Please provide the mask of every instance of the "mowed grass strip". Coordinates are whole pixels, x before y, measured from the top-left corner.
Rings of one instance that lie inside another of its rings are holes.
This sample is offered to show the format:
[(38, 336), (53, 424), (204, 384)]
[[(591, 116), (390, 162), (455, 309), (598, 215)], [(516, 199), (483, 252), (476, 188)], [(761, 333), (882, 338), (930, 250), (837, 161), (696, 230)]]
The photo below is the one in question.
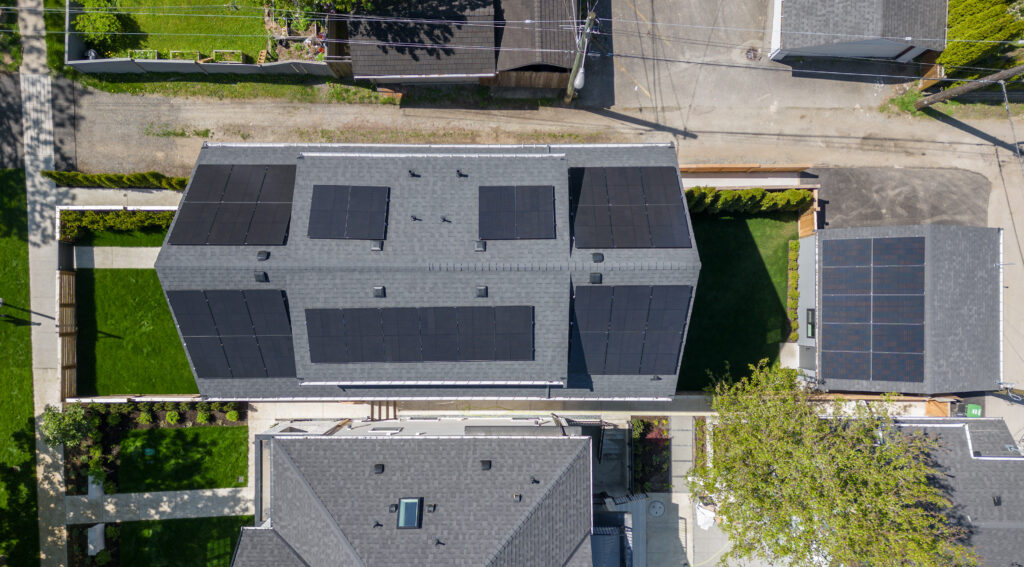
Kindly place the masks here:
[(205, 57), (211, 57), (214, 50), (240, 50), (251, 58), (250, 62), (254, 62), (260, 51), (267, 48), (267, 33), (263, 20), (263, 3), (252, 0), (236, 0), (230, 4), (222, 1), (202, 0), (177, 0), (169, 5), (165, 0), (121, 0), (118, 4), (119, 9), (130, 13), (130, 17), (143, 35), (132, 45), (125, 45), (115, 56), (128, 56), (128, 48), (159, 50), (162, 59), (171, 51), (198, 51)]
[(129, 566), (229, 567), (241, 527), (253, 525), (253, 516), (238, 516), (120, 523), (120, 565)]
[(124, 232), (112, 231), (88, 232), (76, 242), (76, 245), (82, 246), (105, 247), (158, 247), (162, 246), (166, 233), (165, 229), (158, 231), (130, 231)]
[(158, 428), (146, 430), (134, 430), (127, 433), (120, 443), (120, 465), (118, 471), (119, 492), (139, 492), (241, 487), (246, 485), (248, 445), (248, 428), (244, 426), (204, 426), (183, 428)]
[(76, 278), (78, 337), (78, 392), (79, 396), (125, 394), (192, 394), (198, 391), (155, 270), (137, 269), (79, 269)]
[(31, 340), (29, 318), (30, 301), (29, 284), (25, 178), (23, 170), (0, 170), (0, 296), (5, 301), (0, 313), (0, 373), (3, 388), (0, 394), (0, 513), (0, 563), (11, 565), (28, 565), (38, 562), (38, 539), (34, 442)]
[(789, 336), (789, 323), (786, 311), (788, 242), (798, 237), (796, 213), (763, 217), (742, 217), (695, 215), (692, 220), (702, 266), (685, 348), (678, 391), (700, 391), (710, 383), (709, 370), (717, 376), (727, 369), (739, 376), (750, 365), (765, 357), (774, 362), (778, 356), (779, 343)]

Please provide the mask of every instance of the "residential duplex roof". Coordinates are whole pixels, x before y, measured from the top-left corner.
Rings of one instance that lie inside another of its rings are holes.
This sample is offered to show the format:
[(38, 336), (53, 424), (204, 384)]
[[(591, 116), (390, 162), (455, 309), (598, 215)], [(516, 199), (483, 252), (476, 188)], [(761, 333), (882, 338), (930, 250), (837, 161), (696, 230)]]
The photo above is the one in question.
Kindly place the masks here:
[(1021, 543), (1024, 539), (1024, 461), (1006, 424), (1001, 418), (945, 419), (901, 419), (899, 424), (909, 431), (920, 429), (939, 441), (940, 448), (932, 455), (942, 476), (938, 481), (948, 489), (947, 495), (953, 503), (952, 513), (954, 521), (968, 530), (969, 542), (979, 556), (979, 564), (988, 567), (1018, 567), (1021, 559)]
[(783, 49), (796, 49), (846, 43), (873, 41), (879, 38), (940, 51), (945, 47), (947, 7), (947, 0), (785, 0), (782, 4), (781, 37)]
[[(270, 520), (257, 527), (243, 529), (232, 565), (238, 567), (291, 565), (430, 565), (557, 566), (590, 564), (591, 496), (590, 438), (541, 436), (455, 437), (290, 437), (276, 436), (264, 442), (270, 450), (270, 503)], [(399, 528), (399, 500), (407, 499), (419, 514), (418, 527)]]
[[(338, 145), (212, 144), (205, 147), (156, 266), (203, 395), (239, 399), (280, 398), (664, 398), (673, 395), (699, 264), (671, 145), (559, 146), (342, 146)], [(483, 194), (507, 195), (515, 209), (489, 210)], [(535, 238), (518, 238), (513, 231), (540, 231)], [(513, 232), (494, 232), (507, 221)], [(578, 218), (586, 210), (585, 236)], [(318, 235), (320, 224), (334, 234)], [(343, 207), (333, 196), (346, 196)]]
[(824, 388), (835, 391), (894, 392), (925, 395), (997, 390), (1002, 377), (1002, 343), (1001, 230), (994, 228), (934, 225), (824, 229), (817, 232), (816, 317), (817, 377)]

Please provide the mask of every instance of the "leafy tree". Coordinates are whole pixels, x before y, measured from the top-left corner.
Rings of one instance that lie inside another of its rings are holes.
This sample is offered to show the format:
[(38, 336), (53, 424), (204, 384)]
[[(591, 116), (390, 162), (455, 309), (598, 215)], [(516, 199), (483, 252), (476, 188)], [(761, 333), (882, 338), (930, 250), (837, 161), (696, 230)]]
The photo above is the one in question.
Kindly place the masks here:
[(957, 73), (956, 66), (970, 66), (989, 56), (999, 52), (1004, 46), (997, 42), (1015, 39), (1024, 31), (1024, 23), (1015, 18), (1006, 0), (954, 0), (949, 2), (947, 22), (947, 45), (937, 60), (938, 63), (949, 67), (948, 71), (961, 75), (977, 76), (979, 73), (969, 69)]
[(79, 447), (86, 437), (90, 436), (92, 429), (86, 416), (84, 408), (78, 404), (68, 405), (65, 411), (61, 412), (59, 408), (52, 406), (47, 406), (43, 413), (40, 429), (48, 445), (52, 448), (57, 448), (63, 445), (69, 448)]
[(118, 40), (120, 33), (124, 31), (123, 19), (114, 12), (117, 8), (114, 2), (107, 0), (83, 0), (83, 11), (75, 18), (75, 28), (82, 34), (85, 41), (99, 50), (110, 50)]
[(373, 0), (278, 0), (275, 4), (278, 9), (293, 9), (300, 12), (309, 12), (320, 13), (333, 10), (338, 13), (349, 13), (358, 10), (369, 10), (373, 8)]
[(715, 385), (713, 407), (719, 417), (710, 431), (712, 441), (710, 461), (697, 466), (690, 474), (691, 488), (697, 495), (713, 498), (724, 529), (734, 546), (722, 559), (723, 564), (757, 556), (774, 564), (815, 565), (970, 565), (976, 562), (972, 552), (961, 543), (962, 530), (951, 525), (946, 515), (951, 505), (937, 484), (941, 480), (927, 462), (936, 442), (920, 434), (907, 435), (894, 428), (887, 404), (855, 404), (843, 401), (815, 402), (797, 383), (797, 371), (770, 367), (764, 361), (751, 368), (751, 375), (736, 382), (722, 380)]

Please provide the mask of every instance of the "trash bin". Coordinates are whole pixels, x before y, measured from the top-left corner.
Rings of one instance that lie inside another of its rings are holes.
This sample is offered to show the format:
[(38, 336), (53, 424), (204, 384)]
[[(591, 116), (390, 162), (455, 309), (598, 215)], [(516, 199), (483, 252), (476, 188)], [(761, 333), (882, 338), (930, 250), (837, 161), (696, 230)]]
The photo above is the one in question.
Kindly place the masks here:
[(966, 416), (970, 418), (975, 418), (982, 417), (982, 407), (977, 404), (966, 404)]

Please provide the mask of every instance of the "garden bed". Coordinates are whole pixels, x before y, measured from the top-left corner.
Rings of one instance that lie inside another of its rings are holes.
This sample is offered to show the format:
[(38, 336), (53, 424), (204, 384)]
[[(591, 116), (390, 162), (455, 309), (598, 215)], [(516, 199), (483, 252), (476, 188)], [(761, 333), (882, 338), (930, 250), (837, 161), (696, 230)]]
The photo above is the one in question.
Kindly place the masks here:
[(646, 493), (657, 492), (671, 492), (671, 440), (669, 436), (669, 418), (661, 416), (656, 417), (638, 417), (632, 419), (633, 491)]
[(87, 494), (89, 474), (103, 482), (105, 493), (200, 489), (244, 486), (247, 473), (248, 441), (245, 406), (232, 403), (180, 402), (131, 402), (114, 404), (88, 404), (86, 413), (92, 432), (80, 448), (65, 448), (65, 478), (68, 495)]
[(81, 269), (76, 272), (78, 338), (78, 376), (77, 391), (79, 396), (159, 394), (190, 394), (199, 393), (155, 270), (139, 269)]
[(86, 533), (88, 526), (69, 526), (69, 563), (71, 567), (165, 565), (205, 567), (227, 567), (231, 561), (241, 528), (253, 524), (253, 516), (236, 516), (154, 521), (130, 522), (106, 525), (106, 538), (107, 558), (99, 561), (88, 557)]

